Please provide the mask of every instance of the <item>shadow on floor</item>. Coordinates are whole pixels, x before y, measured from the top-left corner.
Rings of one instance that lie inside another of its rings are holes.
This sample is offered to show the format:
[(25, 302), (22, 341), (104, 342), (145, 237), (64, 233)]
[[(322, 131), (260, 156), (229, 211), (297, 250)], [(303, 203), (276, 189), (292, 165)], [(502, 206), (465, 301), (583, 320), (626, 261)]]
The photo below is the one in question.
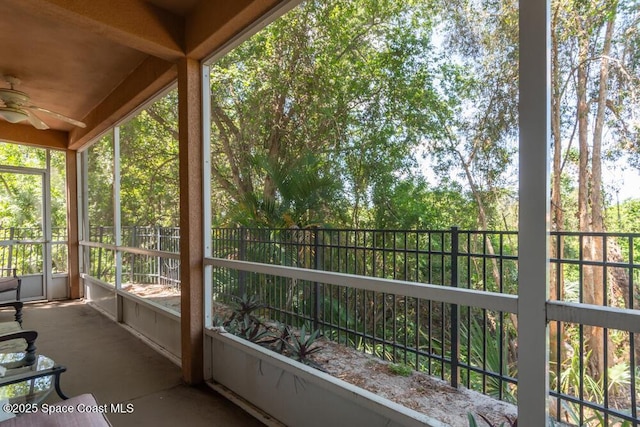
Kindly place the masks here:
[[(24, 310), (24, 328), (38, 330), (37, 352), (48, 356), (68, 368), (61, 380), (62, 390), (70, 396), (86, 393), (93, 393), (99, 404), (123, 404), (122, 409), (133, 409), (132, 413), (107, 413), (108, 417), (114, 427), (143, 426), (175, 426), (179, 425), (200, 426), (263, 426), (260, 422), (226, 399), (205, 386), (189, 387), (182, 382), (180, 368), (104, 315), (80, 301), (66, 301), (62, 302), (27, 304)], [(46, 401), (53, 402), (60, 400), (54, 392)]]

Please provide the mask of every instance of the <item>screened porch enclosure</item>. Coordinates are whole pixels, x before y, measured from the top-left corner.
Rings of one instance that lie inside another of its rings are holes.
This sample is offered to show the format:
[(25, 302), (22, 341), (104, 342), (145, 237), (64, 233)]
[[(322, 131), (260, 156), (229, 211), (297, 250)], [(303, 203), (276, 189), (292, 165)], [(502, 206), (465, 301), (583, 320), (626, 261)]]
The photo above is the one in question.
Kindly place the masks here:
[[(283, 371), (294, 362), (219, 330), (214, 307), (248, 295), (262, 299), (261, 316), (293, 327), (312, 326), (342, 344), (441, 378), (454, 387), (467, 387), (516, 404), (519, 425), (539, 427), (558, 419), (580, 425), (602, 417), (603, 424), (637, 425), (637, 335), (640, 331), (637, 307), (637, 234), (588, 235), (606, 246), (609, 240), (629, 249), (621, 259), (584, 260), (580, 255), (549, 256), (557, 245), (576, 246), (585, 233), (550, 233), (550, 1), (521, 0), (514, 21), (518, 30), (512, 47), (518, 52), (517, 128), (518, 208), (517, 233), (449, 228), (441, 230), (285, 229), (214, 228), (211, 221), (224, 209), (214, 184), (221, 139), (224, 115), (233, 104), (212, 104), (212, 76), (223, 59), (250, 37), (300, 4), (300, 0), (264, 1), (152, 0), (114, 3), (106, 0), (82, 3), (52, 0), (8, 1), (0, 5), (0, 16), (10, 35), (33, 29), (22, 37), (0, 35), (1, 73), (20, 74), (23, 87), (40, 105), (84, 121), (86, 128), (53, 117), (48, 131), (37, 130), (28, 124), (0, 121), (0, 140), (47, 150), (47, 163), (37, 168), (0, 164), (2, 177), (33, 189), (33, 213), (29, 227), (0, 227), (0, 261), (26, 279), (25, 300), (80, 299), (145, 342), (180, 369), (181, 380), (190, 385), (208, 384), (260, 419), (299, 425), (306, 408), (277, 397), (304, 395), (295, 379), (304, 377), (313, 391), (337, 380), (327, 377), (317, 381), (308, 366), (291, 375), (293, 387), (265, 393), (256, 384), (279, 374), (259, 374), (233, 382), (251, 369), (236, 369), (247, 357), (265, 357), (267, 362), (247, 362), (245, 366), (272, 366)], [(616, 345), (617, 357), (604, 348), (604, 369), (598, 395), (582, 377), (589, 362), (583, 351), (585, 330), (591, 328)], [(344, 405), (336, 412), (348, 415), (358, 407), (372, 408), (390, 425), (428, 425), (424, 417), (389, 403), (348, 403), (339, 397), (360, 392), (349, 387), (332, 397)], [(582, 275), (591, 268), (603, 277), (606, 294), (612, 275), (627, 276), (627, 289), (599, 305), (584, 303)], [(64, 224), (55, 224), (48, 180), (55, 179), (48, 166), (52, 155), (64, 171)], [(572, 293), (549, 295), (550, 277), (574, 279)], [(550, 331), (571, 334), (580, 344), (568, 350), (559, 334), (550, 340)], [(25, 57), (39, 41), (52, 43), (38, 55)], [(319, 113), (336, 110), (337, 97)], [(377, 104), (370, 100), (359, 105), (358, 112)], [(558, 359), (570, 351), (571, 367)], [(562, 382), (565, 375), (574, 375), (576, 383)], [(374, 39), (374, 52), (383, 45)]]
[[(61, 153), (49, 150), (29, 147), (20, 147), (2, 143), (2, 166), (0, 170), (0, 179), (3, 183), (0, 201), (2, 212), (0, 231), (0, 274), (4, 277), (18, 275), (22, 278), (21, 297), (24, 301), (44, 299), (57, 299), (66, 297), (68, 284), (67, 279), (67, 237), (64, 159)], [(9, 300), (17, 296), (6, 293), (0, 296), (4, 300)]]
[[(518, 283), (517, 232), (481, 232), (454, 228), (448, 230), (266, 229), (214, 229), (212, 235), (212, 317), (214, 326), (219, 324), (245, 295), (255, 296), (264, 305), (259, 312), (264, 321), (321, 331), (326, 338), (384, 361), (402, 364), (444, 380), (453, 387), (464, 387), (513, 404), (518, 402), (518, 318), (515, 305)], [(638, 376), (635, 368), (637, 335), (623, 327), (598, 329), (614, 351), (603, 354), (605, 364), (610, 367), (602, 380), (604, 394), (586, 373), (590, 357), (585, 348), (585, 330), (590, 323), (579, 321), (553, 322), (563, 330), (563, 335), (550, 335), (549, 362), (551, 411), (555, 419), (572, 424), (582, 417), (582, 423), (637, 423)], [(587, 238), (599, 238), (611, 246), (621, 245), (626, 258), (600, 260), (596, 264), (607, 278), (606, 286), (612, 289), (606, 307), (592, 307), (598, 315), (609, 316), (611, 311), (627, 310), (638, 296), (636, 287), (640, 266), (633, 254), (640, 235), (612, 233), (596, 236), (585, 233), (553, 232), (550, 238), (554, 245), (567, 244), (566, 256), (549, 260), (553, 274), (566, 276), (565, 295), (555, 297), (559, 304), (579, 308), (584, 307), (582, 271), (594, 264), (581, 258), (579, 242)], [(457, 288), (474, 303), (452, 304)], [(146, 269), (151, 276), (160, 257)], [(426, 291), (419, 285), (425, 282), (436, 286)], [(488, 292), (491, 299), (482, 300), (483, 296), (474, 291)], [(576, 335), (580, 338), (571, 342), (566, 335)], [(166, 237), (179, 238), (174, 229)], [(148, 296), (147, 301), (166, 303)], [(495, 252), (488, 253), (489, 240)], [(439, 298), (427, 297), (432, 290)]]

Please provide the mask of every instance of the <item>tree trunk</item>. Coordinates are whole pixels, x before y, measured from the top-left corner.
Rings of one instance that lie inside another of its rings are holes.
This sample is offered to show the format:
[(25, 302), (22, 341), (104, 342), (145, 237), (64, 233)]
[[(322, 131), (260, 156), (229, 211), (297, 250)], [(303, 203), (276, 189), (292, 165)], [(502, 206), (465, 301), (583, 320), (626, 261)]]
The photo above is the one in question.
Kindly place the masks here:
[[(588, 32), (581, 28), (579, 44), (578, 87), (578, 130), (580, 145), (580, 173), (579, 208), (580, 230), (600, 233), (604, 231), (602, 187), (602, 138), (608, 89), (609, 57), (614, 26), (615, 14), (606, 22), (605, 38), (601, 57), (595, 120), (594, 125), (590, 180), (588, 174), (588, 148), (587, 144), (588, 126), (588, 107), (586, 99), (587, 83), (586, 62), (588, 58), (589, 39)], [(591, 353), (589, 364), (591, 375), (596, 379), (600, 379), (606, 369), (605, 360), (605, 346), (606, 338), (601, 327), (585, 327), (585, 336), (587, 345)], [(605, 285), (603, 268), (596, 266), (584, 266), (583, 271), (583, 287), (584, 303), (602, 305), (606, 303)], [(604, 247), (604, 237), (592, 236), (584, 238), (582, 248), (585, 261), (601, 261), (605, 260)], [(586, 186), (591, 182), (591, 188)]]
[[(588, 144), (589, 121), (588, 119), (589, 109), (587, 101), (587, 94), (589, 43), (589, 37), (582, 18), (578, 16), (579, 35), (578, 40), (579, 45), (576, 88), (577, 100), (579, 159), (578, 219), (580, 232), (592, 232), (591, 211), (589, 207), (590, 183), (591, 183), (589, 166), (590, 152)], [(584, 327), (586, 347), (591, 354), (589, 361), (589, 370), (592, 378), (599, 379), (604, 371), (603, 355), (604, 341), (600, 328), (589, 326)], [(601, 276), (592, 265), (583, 265), (582, 287), (583, 303), (598, 305), (602, 305), (602, 283)], [(587, 235), (583, 238), (581, 248), (584, 261), (592, 261), (597, 255), (598, 239)]]
[[(594, 126), (592, 163), (591, 218), (593, 232), (605, 232), (604, 222), (602, 187), (602, 139), (608, 90), (609, 58), (611, 47), (611, 41), (613, 33), (615, 14), (607, 21), (600, 67), (599, 86), (597, 109)], [(597, 339), (593, 334), (589, 337), (592, 353), (591, 368), (597, 370), (594, 378), (599, 378), (607, 367), (604, 360), (594, 359), (593, 355), (597, 353), (598, 357), (605, 358), (605, 343), (608, 337), (603, 336), (604, 330), (597, 328)], [(594, 266), (594, 286), (593, 295), (595, 304), (605, 305), (607, 296), (605, 290), (604, 274), (603, 267)], [(606, 260), (606, 255), (604, 251), (604, 238), (595, 237), (591, 247), (592, 255), (592, 260)]]
[[(551, 128), (553, 140), (553, 160), (551, 206), (551, 230), (561, 232), (564, 228), (564, 217), (561, 193), (562, 163), (561, 107), (561, 85), (559, 67), (557, 29), (557, 17), (558, 9), (552, 19), (551, 41), (552, 45), (552, 85)], [(564, 339), (563, 329), (561, 322), (551, 322), (549, 326), (550, 352), (550, 362), (560, 364), (565, 358), (563, 343)], [(557, 264), (550, 264), (550, 299), (563, 300), (563, 288), (564, 276), (563, 269)], [(564, 254), (564, 242), (561, 237), (557, 235), (555, 245), (552, 238), (550, 258), (562, 259)], [(560, 340), (560, 354), (558, 354), (558, 340)]]

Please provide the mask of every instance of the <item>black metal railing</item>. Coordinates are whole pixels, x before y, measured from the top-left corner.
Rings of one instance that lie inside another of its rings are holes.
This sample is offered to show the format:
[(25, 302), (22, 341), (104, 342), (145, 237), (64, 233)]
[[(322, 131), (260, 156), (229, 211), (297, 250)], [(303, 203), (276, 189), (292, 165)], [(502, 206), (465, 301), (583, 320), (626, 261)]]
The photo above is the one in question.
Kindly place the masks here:
[[(517, 401), (517, 315), (405, 296), (393, 291), (393, 280), (383, 293), (349, 287), (218, 267), (212, 271), (213, 299), (218, 302), (230, 304), (232, 295), (255, 294), (267, 305), (263, 315), (275, 321), (321, 329), (327, 337), (365, 352), (408, 365), (448, 381), (454, 386), (461, 385), (507, 401)], [(516, 232), (458, 230), (454, 227), (446, 230), (261, 229), (236, 228), (212, 229), (212, 257), (302, 268), (516, 295), (518, 291), (518, 237)], [(638, 425), (638, 338), (634, 333), (593, 328), (585, 325), (551, 322), (549, 369), (550, 379), (551, 413), (556, 419), (579, 425)], [(640, 275), (640, 234), (552, 232), (550, 240), (551, 299), (633, 310), (638, 307)], [(140, 227), (123, 229), (123, 246), (173, 252), (179, 251), (179, 228)], [(162, 258), (127, 254), (123, 259), (123, 274), (138, 282), (166, 276), (178, 287), (180, 281), (179, 262), (170, 259), (170, 275), (161, 269)], [(107, 279), (114, 274), (114, 252), (107, 248), (91, 247), (92, 265)], [(92, 229), (92, 241), (109, 244), (113, 229)], [(599, 373), (593, 363), (596, 358), (603, 368)], [(594, 343), (599, 337), (602, 344), (599, 348)]]
[[(18, 275), (42, 274), (44, 270), (43, 251), (44, 233), (41, 227), (0, 227), (0, 266), (11, 269), (15, 268)], [(52, 274), (63, 273), (67, 271), (67, 236), (65, 227), (53, 227), (52, 232), (51, 246), (52, 266)]]
[[(145, 255), (134, 253), (124, 253), (122, 261), (122, 280), (131, 284), (157, 284), (178, 289), (180, 288), (180, 261), (171, 258), (152, 255)], [(121, 232), (121, 246), (164, 252), (179, 253), (180, 231), (178, 227), (143, 226), (124, 226)], [(116, 274), (115, 251), (107, 247), (98, 246), (89, 248), (89, 268), (91, 276), (109, 283), (114, 283)], [(115, 234), (114, 227), (104, 226), (96, 226), (89, 229), (89, 240), (95, 243), (107, 245), (115, 245)]]
[[(639, 424), (638, 407), (639, 397), (637, 385), (640, 378), (640, 371), (637, 364), (640, 348), (637, 344), (639, 335), (622, 330), (612, 330), (573, 323), (551, 322), (551, 349), (550, 360), (551, 388), (550, 393), (553, 398), (552, 412), (577, 425), (608, 425), (635, 426)], [(640, 274), (640, 235), (621, 233), (595, 233), (557, 232), (551, 234), (551, 269), (552, 299), (632, 310), (638, 309)]]
[[(307, 323), (323, 330), (325, 335), (345, 344), (396, 362), (402, 362), (447, 380), (456, 387), (459, 383), (505, 399), (515, 383), (515, 354), (502, 354), (505, 349), (514, 349), (514, 344), (504, 346), (505, 341), (515, 339), (511, 317), (505, 313), (474, 312), (471, 307), (463, 307), (388, 293), (372, 292), (328, 284), (313, 283), (217, 268), (214, 273), (214, 293), (222, 302), (229, 302), (229, 295), (257, 293), (267, 305), (266, 315), (274, 320), (295, 325)], [(453, 230), (427, 231), (381, 230), (308, 230), (224, 229), (214, 230), (213, 247), (214, 257), (235, 259), (407, 281), (512, 293), (516, 293), (515, 248), (507, 246), (505, 239), (515, 237), (515, 233), (499, 233)], [(487, 351), (498, 351), (498, 366), (487, 362)], [(478, 331), (482, 331), (483, 340), (475, 340)]]
[[(387, 292), (377, 292), (214, 267), (213, 294), (217, 301), (229, 303), (230, 295), (257, 294), (268, 307), (263, 314), (273, 320), (293, 325), (306, 324), (320, 329), (332, 339), (386, 359), (405, 363), (449, 381), (455, 386), (460, 384), (507, 401), (517, 401), (517, 315), (453, 305), (394, 294), (392, 281)], [(459, 230), (455, 228), (440, 231), (292, 229), (213, 229), (213, 257), (225, 258), (504, 293), (517, 295), (517, 233)], [(638, 426), (637, 403), (637, 337), (625, 331), (589, 331), (585, 325), (561, 325), (560, 332), (551, 335), (552, 354), (550, 358), (552, 411), (556, 418), (581, 425), (620, 422)], [(551, 270), (555, 286), (552, 299), (593, 303), (586, 294), (601, 286), (604, 299), (596, 305), (634, 309), (637, 305), (640, 262), (636, 257), (640, 235), (554, 232), (552, 236)], [(598, 374), (589, 365), (595, 356), (588, 352), (587, 340), (604, 333), (605, 351), (599, 356), (605, 372)], [(585, 252), (597, 239), (601, 240), (600, 256), (592, 250)], [(588, 269), (596, 269), (597, 284), (588, 283)], [(574, 351), (564, 351), (564, 347), (574, 347)]]

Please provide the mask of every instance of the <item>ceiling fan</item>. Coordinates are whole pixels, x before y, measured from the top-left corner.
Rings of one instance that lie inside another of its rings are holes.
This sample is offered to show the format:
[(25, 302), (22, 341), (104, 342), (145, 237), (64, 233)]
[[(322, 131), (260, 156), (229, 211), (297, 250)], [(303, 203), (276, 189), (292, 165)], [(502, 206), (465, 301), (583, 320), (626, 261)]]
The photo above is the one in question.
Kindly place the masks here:
[(36, 128), (42, 130), (49, 129), (49, 126), (38, 117), (33, 111), (46, 114), (60, 120), (82, 128), (87, 127), (84, 123), (65, 116), (59, 113), (40, 107), (31, 104), (29, 95), (21, 91), (16, 90), (14, 87), (20, 83), (20, 80), (13, 76), (0, 76), (9, 84), (10, 88), (0, 88), (0, 117), (11, 123), (17, 123), (27, 121)]

